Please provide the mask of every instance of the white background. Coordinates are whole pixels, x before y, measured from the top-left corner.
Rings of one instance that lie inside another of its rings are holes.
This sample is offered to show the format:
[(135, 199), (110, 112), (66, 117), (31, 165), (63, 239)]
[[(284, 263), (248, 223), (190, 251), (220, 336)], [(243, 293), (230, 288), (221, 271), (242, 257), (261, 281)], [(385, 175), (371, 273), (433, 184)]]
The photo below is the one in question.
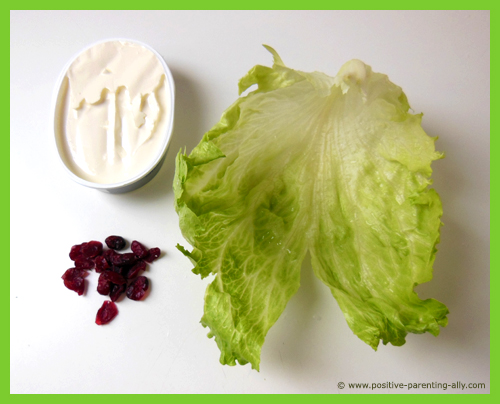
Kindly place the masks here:
[[(12, 11), (11, 16), (11, 376), (11, 393), (360, 393), (372, 391), (336, 388), (338, 382), (445, 382), (486, 382), (487, 389), (462, 392), (489, 392), (489, 11), (401, 12), (272, 11), (98, 12)], [(272, 65), (271, 55), (261, 46), (264, 42), (274, 47), (289, 67), (335, 75), (342, 63), (358, 57), (403, 88), (415, 113), (424, 112), (423, 126), (429, 135), (438, 136), (437, 149), (446, 153), (446, 159), (434, 162), (434, 185), (442, 197), (444, 210), (442, 234), (433, 282), (417, 287), (421, 298), (434, 297), (450, 307), (449, 324), (437, 339), (429, 334), (408, 336), (405, 347), (381, 346), (377, 353), (352, 334), (328, 289), (315, 279), (308, 261), (303, 264), (301, 287), (268, 335), (262, 351), (260, 374), (247, 366), (228, 367), (218, 364), (219, 350), (199, 323), (202, 314), (204, 291), (208, 283), (190, 272), (191, 263), (173, 247), (183, 242), (173, 204), (172, 185), (175, 155), (182, 146), (191, 150), (237, 96), (237, 82), (254, 64)], [(167, 159), (159, 174), (145, 187), (128, 194), (112, 195), (82, 187), (70, 180), (57, 157), (52, 130), (51, 99), (56, 79), (66, 62), (89, 43), (112, 37), (124, 37), (145, 42), (157, 50), (172, 70), (177, 90), (175, 128)], [(118, 304), (119, 316), (108, 326), (98, 327), (94, 322), (96, 312), (104, 299), (95, 291), (96, 273), (90, 275), (87, 295), (80, 297), (65, 288), (59, 276), (72, 265), (67, 255), (72, 245), (92, 239), (102, 240), (112, 233), (159, 247), (167, 253), (146, 272), (152, 283), (151, 295), (142, 303), (125, 300)], [(445, 391), (420, 389), (411, 392), (440, 393)], [(396, 393), (400, 389), (374, 391)]]

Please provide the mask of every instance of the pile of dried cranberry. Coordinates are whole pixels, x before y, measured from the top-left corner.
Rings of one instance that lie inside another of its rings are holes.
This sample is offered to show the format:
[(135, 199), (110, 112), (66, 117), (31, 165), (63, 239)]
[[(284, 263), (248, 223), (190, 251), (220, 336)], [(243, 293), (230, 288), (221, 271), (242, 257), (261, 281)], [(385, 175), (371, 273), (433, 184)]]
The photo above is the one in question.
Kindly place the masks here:
[(69, 256), (74, 262), (74, 267), (70, 268), (63, 274), (62, 278), (66, 287), (82, 295), (85, 290), (85, 278), (89, 274), (88, 270), (95, 269), (96, 273), (100, 273), (97, 289), (98, 293), (110, 297), (111, 301), (105, 301), (97, 313), (96, 324), (103, 325), (108, 323), (115, 318), (118, 312), (115, 302), (124, 292), (129, 299), (136, 300), (142, 300), (149, 288), (149, 279), (138, 275), (147, 268), (147, 263), (151, 263), (159, 257), (161, 253), (160, 248), (153, 248), (149, 249), (136, 240), (131, 243), (131, 253), (118, 253), (117, 251), (124, 249), (127, 243), (121, 236), (110, 236), (104, 241), (109, 249), (103, 249), (103, 244), (98, 241), (89, 241), (72, 247)]

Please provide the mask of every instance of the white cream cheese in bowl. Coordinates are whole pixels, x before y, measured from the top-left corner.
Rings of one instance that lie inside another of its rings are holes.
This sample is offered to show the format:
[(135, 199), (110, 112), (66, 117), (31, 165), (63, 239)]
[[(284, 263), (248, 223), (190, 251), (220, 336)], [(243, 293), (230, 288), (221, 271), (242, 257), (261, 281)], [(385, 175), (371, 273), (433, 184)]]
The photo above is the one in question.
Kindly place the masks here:
[(71, 177), (80, 184), (108, 192), (127, 192), (144, 185), (158, 172), (165, 157), (173, 129), (174, 107), (174, 82), (168, 67), (161, 56), (147, 45), (134, 41), (118, 39), (100, 42), (87, 48), (70, 61), (61, 75), (56, 89), (54, 107), (54, 129), (57, 148), (60, 156)]

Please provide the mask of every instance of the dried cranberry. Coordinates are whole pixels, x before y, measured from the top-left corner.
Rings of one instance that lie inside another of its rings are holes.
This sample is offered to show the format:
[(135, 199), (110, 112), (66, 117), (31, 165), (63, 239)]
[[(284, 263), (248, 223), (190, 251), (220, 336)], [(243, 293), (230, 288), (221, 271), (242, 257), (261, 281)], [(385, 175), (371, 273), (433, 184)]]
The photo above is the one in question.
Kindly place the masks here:
[(98, 281), (97, 290), (99, 294), (104, 295), (109, 295), (111, 283), (110, 282), (105, 275), (104, 271), (99, 277)]
[(136, 277), (140, 272), (145, 270), (147, 266), (146, 262), (142, 261), (140, 261), (130, 268), (129, 269), (125, 275), (126, 278), (128, 279), (132, 279)]
[(83, 278), (75, 278), (71, 280), (64, 280), (64, 285), (69, 289), (76, 292), (79, 296), (83, 295), (83, 294), (85, 290), (85, 282)]
[(83, 258), (92, 258), (96, 257), (102, 253), (103, 246), (101, 242), (97, 241), (91, 241), (82, 246), (81, 250), (81, 254)]
[(120, 250), (124, 248), (125, 248), (126, 242), (121, 236), (112, 235), (112, 236), (107, 237), (105, 240), (106, 245), (111, 249), (116, 250)]
[(140, 276), (130, 283), (126, 291), (127, 297), (133, 300), (141, 300), (145, 295), (149, 287), (149, 283), (148, 279), (144, 276)]
[(113, 265), (120, 266), (125, 266), (133, 264), (137, 261), (137, 259), (133, 253), (126, 253), (122, 254), (116, 253), (111, 256), (111, 261)]
[(102, 255), (105, 258), (109, 265), (112, 265), (112, 257), (117, 254), (114, 250), (110, 249), (109, 250), (105, 250)]
[(128, 269), (132, 266), (120, 266), (112, 265), (111, 267), (111, 271), (115, 272), (125, 277), (125, 276), (128, 271)]
[(100, 325), (104, 325), (109, 323), (111, 321), (116, 317), (118, 313), (118, 308), (117, 310), (116, 304), (111, 301), (104, 301), (102, 307), (98, 310), (96, 318), (96, 324)]
[(74, 261), (82, 256), (82, 248), (88, 243), (83, 243), (81, 244), (72, 246), (69, 255), (70, 259)]
[(149, 248), (148, 254), (144, 259), (146, 262), (151, 263), (158, 258), (161, 254), (161, 250), (158, 248), (151, 248), (150, 250)]
[(79, 296), (83, 295), (85, 288), (85, 283), (84, 279), (88, 274), (86, 270), (74, 268), (70, 268), (63, 274), (62, 278), (64, 281), (64, 285), (69, 289), (76, 292)]
[(119, 298), (125, 291), (127, 287), (126, 284), (122, 284), (120, 285), (112, 283), (111, 282), (110, 291), (110, 297), (113, 302), (117, 301)]
[(87, 271), (83, 269), (73, 268), (68, 268), (70, 269), (66, 270), (62, 277), (63, 280), (69, 280), (80, 277), (83, 278), (89, 275)]
[(97, 273), (100, 273), (110, 268), (110, 266), (105, 257), (106, 256), (101, 255), (99, 256), (97, 256), (94, 260), (95, 265), (95, 269)]
[(79, 269), (90, 269), (94, 268), (95, 264), (93, 259), (91, 258), (86, 258), (80, 257), (75, 260), (75, 267)]
[(107, 270), (100, 275), (104, 278), (115, 284), (120, 284), (118, 285), (126, 284), (126, 279), (119, 273), (113, 271)]
[(148, 254), (148, 249), (143, 245), (139, 242), (134, 240), (131, 245), (131, 249), (135, 256), (142, 259), (143, 258), (145, 258)]

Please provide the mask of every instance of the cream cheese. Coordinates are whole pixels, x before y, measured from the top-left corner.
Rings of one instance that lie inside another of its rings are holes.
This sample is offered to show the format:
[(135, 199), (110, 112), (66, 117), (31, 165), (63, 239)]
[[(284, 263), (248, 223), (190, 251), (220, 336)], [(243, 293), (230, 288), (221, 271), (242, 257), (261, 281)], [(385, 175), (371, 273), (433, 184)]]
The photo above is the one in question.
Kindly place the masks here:
[(60, 88), (56, 110), (56, 132), (61, 156), (70, 170), (79, 177), (88, 181), (101, 184), (119, 183), (135, 177), (144, 172), (161, 153), (166, 140), (172, 109), (169, 84), (163, 64), (152, 50), (136, 43), (116, 40), (100, 43), (82, 52), (70, 65), (65, 74)]

